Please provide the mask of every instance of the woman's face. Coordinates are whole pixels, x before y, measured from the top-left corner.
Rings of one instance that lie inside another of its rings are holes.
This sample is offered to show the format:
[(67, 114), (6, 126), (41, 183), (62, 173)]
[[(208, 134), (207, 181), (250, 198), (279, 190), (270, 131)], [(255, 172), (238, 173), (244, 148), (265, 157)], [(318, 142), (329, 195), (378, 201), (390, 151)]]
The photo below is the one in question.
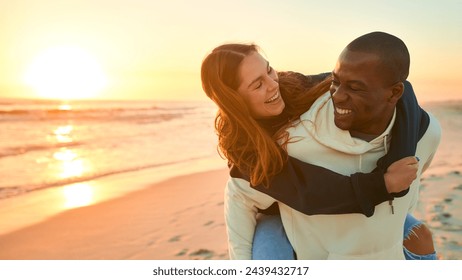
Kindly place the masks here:
[(280, 115), (286, 105), (280, 95), (279, 89), (278, 78), (276, 71), (269, 66), (269, 62), (264, 59), (258, 52), (254, 52), (244, 58), (239, 68), (239, 76), (240, 84), (237, 91), (244, 99), (251, 112), (253, 118), (260, 119)]

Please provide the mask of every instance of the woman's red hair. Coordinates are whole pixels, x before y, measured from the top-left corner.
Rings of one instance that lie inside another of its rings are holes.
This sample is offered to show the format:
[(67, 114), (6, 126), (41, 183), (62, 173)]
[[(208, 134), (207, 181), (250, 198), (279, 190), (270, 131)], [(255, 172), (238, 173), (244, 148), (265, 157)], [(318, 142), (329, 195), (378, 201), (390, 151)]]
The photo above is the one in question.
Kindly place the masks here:
[(326, 80), (313, 87), (306, 76), (294, 73), (279, 73), (279, 84), (282, 97), (286, 104), (285, 111), (289, 117), (287, 123), (283, 123), (277, 133), (270, 135), (264, 130), (252, 116), (244, 100), (237, 91), (240, 83), (238, 76), (240, 63), (248, 55), (259, 50), (255, 44), (227, 44), (215, 48), (203, 61), (201, 71), (202, 87), (209, 98), (216, 103), (219, 109), (215, 121), (215, 127), (219, 140), (218, 144), (220, 154), (228, 160), (230, 165), (234, 165), (242, 172), (249, 175), (251, 185), (269, 184), (270, 178), (281, 171), (287, 159), (287, 154), (285, 147), (289, 140), (284, 129), (302, 114), (307, 111), (316, 99), (327, 91), (330, 83)]

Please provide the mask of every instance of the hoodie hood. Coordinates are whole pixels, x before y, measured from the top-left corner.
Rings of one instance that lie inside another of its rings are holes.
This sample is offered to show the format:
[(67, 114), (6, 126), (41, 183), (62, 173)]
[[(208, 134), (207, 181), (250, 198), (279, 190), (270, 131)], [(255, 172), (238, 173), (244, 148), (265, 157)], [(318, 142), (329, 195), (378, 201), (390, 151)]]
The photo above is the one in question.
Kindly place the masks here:
[(310, 135), (317, 141), (323, 145), (331, 148), (335, 150), (349, 154), (358, 155), (373, 151), (383, 150), (387, 151), (389, 143), (391, 139), (391, 129), (395, 121), (396, 109), (393, 115), (392, 119), (386, 130), (379, 136), (369, 142), (361, 139), (352, 137), (349, 132), (350, 131), (340, 129), (335, 125), (334, 116), (334, 108), (330, 93), (328, 92), (317, 99), (310, 109), (300, 117), (302, 123)]

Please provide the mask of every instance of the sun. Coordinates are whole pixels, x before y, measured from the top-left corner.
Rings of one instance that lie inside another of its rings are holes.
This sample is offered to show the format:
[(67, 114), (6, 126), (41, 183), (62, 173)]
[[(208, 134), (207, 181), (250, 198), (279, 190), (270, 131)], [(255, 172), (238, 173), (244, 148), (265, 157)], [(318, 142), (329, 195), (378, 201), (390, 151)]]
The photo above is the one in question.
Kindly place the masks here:
[(83, 49), (75, 46), (57, 46), (46, 50), (37, 56), (26, 71), (24, 77), (25, 83), (36, 91), (38, 95), (44, 98), (59, 99), (65, 100), (76, 99), (95, 98), (107, 85), (107, 77), (97, 59)]

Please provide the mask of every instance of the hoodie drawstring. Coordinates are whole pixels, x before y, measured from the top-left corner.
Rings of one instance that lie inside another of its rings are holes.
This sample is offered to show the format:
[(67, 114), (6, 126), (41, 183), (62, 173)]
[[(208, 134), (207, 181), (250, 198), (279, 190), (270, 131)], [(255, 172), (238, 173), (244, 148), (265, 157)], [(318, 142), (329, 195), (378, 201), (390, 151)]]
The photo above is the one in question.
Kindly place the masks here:
[(389, 200), (389, 204), (391, 209), (391, 214), (394, 214), (394, 211), (393, 200)]
[(389, 153), (388, 152), (388, 144), (387, 146), (388, 139), (388, 135), (385, 135), (383, 138), (384, 143), (383, 143), (385, 151), (385, 154)]
[[(384, 146), (385, 152), (387, 155), (388, 151), (388, 144), (387, 146), (388, 135), (386, 135), (383, 137), (384, 143), (383, 142)], [(391, 210), (391, 214), (394, 214), (394, 212), (393, 199), (391, 199), (390, 201), (389, 199), (389, 203)]]

